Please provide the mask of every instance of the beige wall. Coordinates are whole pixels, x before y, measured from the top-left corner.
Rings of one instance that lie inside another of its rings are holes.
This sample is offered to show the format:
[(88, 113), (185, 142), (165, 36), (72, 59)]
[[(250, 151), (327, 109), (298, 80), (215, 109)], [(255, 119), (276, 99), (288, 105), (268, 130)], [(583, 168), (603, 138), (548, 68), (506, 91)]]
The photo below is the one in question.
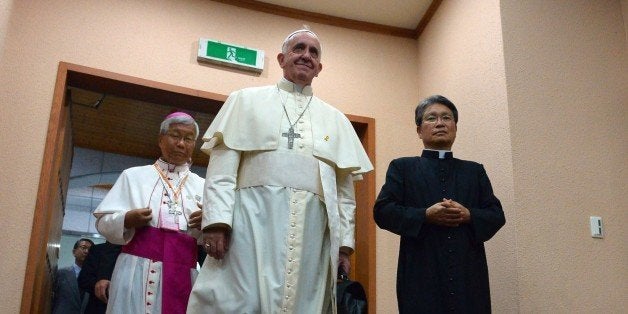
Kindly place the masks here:
[[(517, 242), (517, 263), (521, 313), (548, 313), (587, 312), (614, 313), (625, 312), (628, 305), (628, 208), (627, 156), (628, 150), (628, 74), (624, 20), (620, 1), (526, 1), (511, 0), (502, 2), (502, 14), (507, 85), (514, 171)], [(593, 215), (602, 216), (607, 234), (604, 239), (593, 239), (590, 235), (588, 218)]]
[(12, 1), (8, 0), (0, 0), (0, 52), (0, 56), (2, 56), (1, 51), (2, 53), (4, 45), (4, 41), (6, 34), (6, 32), (4, 31), (7, 27), (8, 20), (10, 16), (11, 9), (10, 7), (12, 3)]
[[(626, 307), (628, 251), (621, 240), (626, 239), (626, 152), (627, 117), (626, 108), (626, 35), (619, 1), (486, 1), (444, 1), (419, 42), (309, 23), (322, 39), (324, 69), (313, 85), (317, 94), (344, 112), (376, 118), (377, 187), (381, 186), (389, 160), (399, 156), (417, 154), (421, 148), (413, 127), (413, 109), (419, 98), (438, 92), (451, 98), (460, 109), (459, 137), (454, 148), (456, 156), (484, 163), (507, 214), (507, 225), (487, 244), (494, 312), (584, 312), (595, 308), (609, 313)], [(274, 58), (285, 35), (301, 25), (300, 21), (263, 14), (209, 1), (93, 1), (77, 6), (75, 1), (0, 1), (0, 47), (0, 160), (5, 166), (0, 181), (0, 230), (2, 258), (0, 262), (0, 313), (15, 313), (19, 310), (30, 230), (58, 61), (64, 61), (171, 84), (224, 94), (243, 87), (273, 84), (282, 74)], [(260, 76), (196, 63), (196, 43), (202, 36), (266, 50), (266, 69)], [(380, 229), (377, 234), (378, 313), (391, 313), (396, 307), (394, 288), (398, 238)], [(595, 241), (588, 234), (588, 215), (602, 215), (606, 224), (607, 238)]]
[(623, 16), (624, 23), (624, 30), (625, 42), (627, 49), (628, 47), (628, 0), (621, 0), (621, 4)]

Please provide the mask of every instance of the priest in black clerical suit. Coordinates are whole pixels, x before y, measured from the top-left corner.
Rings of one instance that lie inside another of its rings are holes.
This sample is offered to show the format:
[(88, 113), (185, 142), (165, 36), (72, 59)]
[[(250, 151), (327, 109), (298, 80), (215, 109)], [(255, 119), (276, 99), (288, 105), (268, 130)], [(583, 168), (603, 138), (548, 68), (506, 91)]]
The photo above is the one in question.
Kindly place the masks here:
[(491, 313), (488, 271), (484, 245), (506, 222), (500, 202), (493, 193), (490, 181), (483, 166), (479, 163), (453, 158), (451, 150), (457, 132), (458, 112), (453, 103), (443, 96), (436, 95), (423, 100), (415, 110), (417, 133), (423, 142), (425, 149), (420, 157), (405, 157), (393, 160), (389, 166), (385, 182), (375, 204), (374, 217), (378, 226), (401, 236), (397, 277), (397, 298), (400, 313)]

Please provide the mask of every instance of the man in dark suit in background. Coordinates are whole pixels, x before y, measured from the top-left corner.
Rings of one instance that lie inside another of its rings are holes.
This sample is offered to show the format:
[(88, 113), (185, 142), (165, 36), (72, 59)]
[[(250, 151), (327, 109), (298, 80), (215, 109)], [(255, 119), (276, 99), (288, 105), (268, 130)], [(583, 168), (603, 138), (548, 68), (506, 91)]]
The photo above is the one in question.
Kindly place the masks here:
[(443, 96), (436, 95), (423, 100), (414, 111), (417, 132), (425, 147), (421, 157), (406, 157), (393, 160), (389, 166), (385, 182), (375, 204), (374, 217), (378, 226), (401, 236), (397, 276), (397, 299), (400, 313), (491, 313), (488, 271), (484, 245), (506, 222), (500, 202), (493, 193), (490, 181), (483, 166), (477, 163), (453, 158), (451, 150), (457, 133), (458, 112), (453, 103)]
[(86, 306), (85, 313), (94, 314), (105, 313), (107, 308), (108, 294), (109, 286), (116, 260), (121, 250), (121, 246), (107, 242), (93, 246), (84, 263), (78, 279), (79, 288), (89, 294), (89, 301)]
[(55, 288), (53, 296), (53, 305), (52, 314), (67, 314), (82, 313), (86, 304), (85, 300), (82, 297), (83, 293), (79, 288), (77, 281), (80, 272), (84, 261), (94, 243), (90, 239), (80, 238), (74, 245), (72, 252), (75, 258), (74, 265), (64, 268), (58, 269), (56, 275), (55, 284)]

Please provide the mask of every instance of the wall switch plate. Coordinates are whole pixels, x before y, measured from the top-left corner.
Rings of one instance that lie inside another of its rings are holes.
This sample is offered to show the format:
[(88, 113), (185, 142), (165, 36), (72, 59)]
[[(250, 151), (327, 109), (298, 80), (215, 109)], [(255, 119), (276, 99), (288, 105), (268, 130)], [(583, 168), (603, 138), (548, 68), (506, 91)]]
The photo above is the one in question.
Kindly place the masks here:
[(603, 238), (603, 231), (602, 218), (597, 216), (590, 216), (590, 222), (591, 236), (594, 238)]

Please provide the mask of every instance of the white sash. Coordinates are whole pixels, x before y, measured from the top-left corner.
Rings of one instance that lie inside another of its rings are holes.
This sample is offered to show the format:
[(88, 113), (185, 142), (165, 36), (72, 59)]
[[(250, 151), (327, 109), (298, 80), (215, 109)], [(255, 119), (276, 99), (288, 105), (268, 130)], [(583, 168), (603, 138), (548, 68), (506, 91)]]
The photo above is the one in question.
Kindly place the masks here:
[(317, 159), (312, 156), (276, 151), (256, 151), (252, 152), (243, 152), (238, 172), (237, 187), (239, 189), (248, 187), (265, 185), (276, 186), (291, 187), (296, 189), (305, 190), (321, 196), (323, 195), (323, 190), (319, 173)]

